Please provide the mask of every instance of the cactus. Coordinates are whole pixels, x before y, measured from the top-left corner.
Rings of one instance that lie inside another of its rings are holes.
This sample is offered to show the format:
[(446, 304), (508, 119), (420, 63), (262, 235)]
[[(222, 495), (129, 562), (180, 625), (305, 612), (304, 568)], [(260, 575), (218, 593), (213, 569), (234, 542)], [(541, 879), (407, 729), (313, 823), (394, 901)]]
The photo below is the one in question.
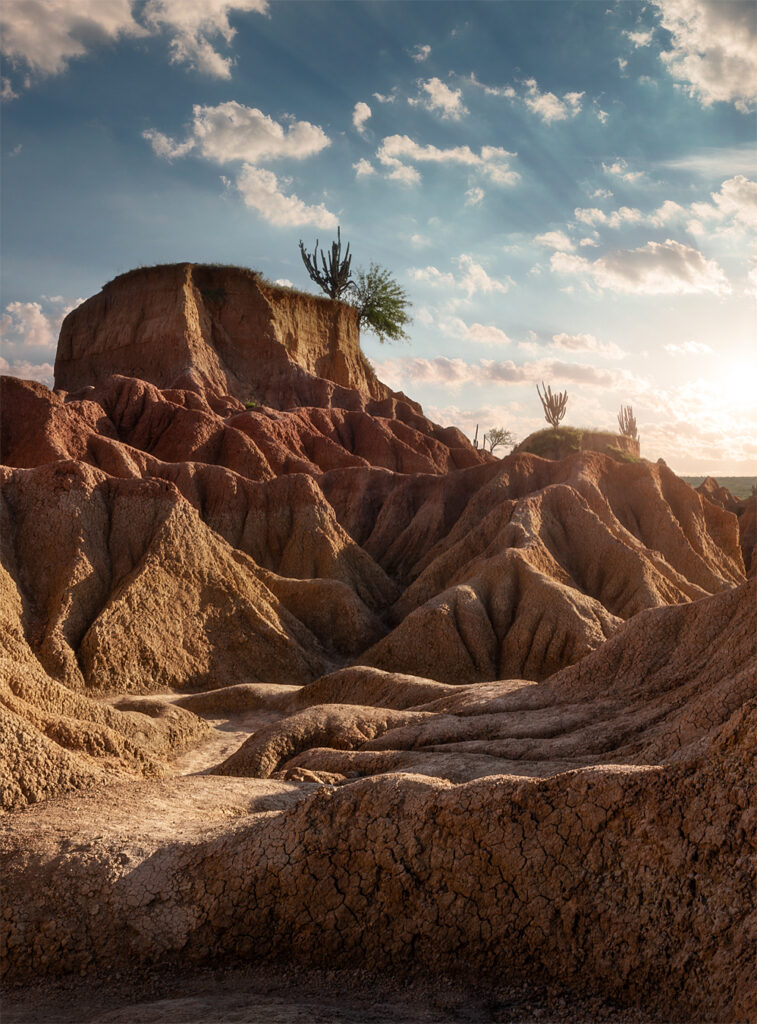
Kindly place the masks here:
[(322, 249), (320, 255), (322, 270), (318, 266), (318, 238), (316, 242), (312, 257), (306, 250), (301, 239), (299, 243), (302, 258), (311, 279), (318, 284), (331, 299), (340, 299), (351, 286), (351, 275), (350, 266), (351, 262), (350, 247), (348, 242), (343, 260), (341, 253), (341, 241), (340, 228), (338, 227), (338, 236), (337, 241), (332, 243), (331, 251), (327, 259)]
[(618, 417), (618, 421), (621, 434), (638, 441), (638, 434), (636, 421), (633, 413), (632, 406), (623, 406), (622, 404)]
[(559, 423), (565, 414), (568, 396), (567, 391), (560, 393), (553, 394), (550, 386), (545, 386), (542, 380), (543, 394), (537, 383), (536, 387), (543, 407), (546, 420), (556, 430)]

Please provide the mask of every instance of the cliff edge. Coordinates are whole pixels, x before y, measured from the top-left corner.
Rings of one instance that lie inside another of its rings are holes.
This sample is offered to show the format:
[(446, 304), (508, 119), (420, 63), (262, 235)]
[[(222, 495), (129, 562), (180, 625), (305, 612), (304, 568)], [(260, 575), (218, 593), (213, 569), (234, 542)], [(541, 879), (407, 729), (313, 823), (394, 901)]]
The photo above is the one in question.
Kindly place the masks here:
[(351, 305), (271, 285), (254, 272), (243, 268), (182, 263), (133, 270), (116, 278), (68, 315), (62, 325), (55, 365), (55, 387), (71, 393), (101, 382), (114, 374), (139, 378), (162, 388), (189, 388), (280, 409), (305, 405), (332, 405), (335, 387), (356, 391), (371, 399), (382, 400), (393, 395), (378, 379), (360, 350), (357, 312)]

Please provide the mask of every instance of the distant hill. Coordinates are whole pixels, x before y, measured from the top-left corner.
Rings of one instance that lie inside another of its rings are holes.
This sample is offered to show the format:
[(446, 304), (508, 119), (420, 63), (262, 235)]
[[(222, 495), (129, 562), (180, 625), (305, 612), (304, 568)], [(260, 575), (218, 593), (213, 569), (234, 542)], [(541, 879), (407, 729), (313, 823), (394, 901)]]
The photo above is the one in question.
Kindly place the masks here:
[[(716, 478), (720, 486), (727, 488), (733, 496), (742, 499), (749, 497), (752, 492), (752, 486), (757, 486), (757, 476), (717, 476)], [(683, 476), (680, 478), (696, 488), (701, 485), (706, 478), (704, 475), (698, 476)]]

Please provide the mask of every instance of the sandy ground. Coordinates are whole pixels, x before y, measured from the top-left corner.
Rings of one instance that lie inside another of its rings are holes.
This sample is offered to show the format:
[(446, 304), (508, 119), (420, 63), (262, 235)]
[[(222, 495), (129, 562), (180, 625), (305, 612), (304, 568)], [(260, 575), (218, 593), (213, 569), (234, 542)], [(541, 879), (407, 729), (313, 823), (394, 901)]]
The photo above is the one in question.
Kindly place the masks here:
[(315, 972), (276, 967), (251, 971), (239, 968), (215, 972), (209, 970), (183, 976), (174, 972), (153, 972), (130, 979), (119, 977), (106, 982), (79, 981), (64, 985), (51, 985), (8, 993), (2, 1005), (2, 1024), (452, 1024), (497, 1022), (501, 1024), (652, 1024), (652, 1019), (637, 1010), (625, 1010), (598, 998), (592, 999), (529, 984), (470, 986), (445, 978), (437, 979), (419, 978), (401, 985), (386, 977), (376, 977), (364, 972)]

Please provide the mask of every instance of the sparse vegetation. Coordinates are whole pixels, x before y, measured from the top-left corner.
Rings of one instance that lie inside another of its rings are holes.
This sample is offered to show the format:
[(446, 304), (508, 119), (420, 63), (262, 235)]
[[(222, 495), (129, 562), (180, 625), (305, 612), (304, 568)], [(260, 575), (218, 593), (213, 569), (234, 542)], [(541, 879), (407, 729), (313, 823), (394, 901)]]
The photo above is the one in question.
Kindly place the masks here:
[(493, 427), (483, 436), (483, 448), (488, 450), (493, 453), (497, 448), (507, 446), (511, 451), (515, 443), (515, 438), (512, 432), (501, 427)]
[(567, 391), (553, 394), (550, 386), (545, 386), (542, 380), (542, 385), (543, 393), (538, 384), (536, 386), (543, 408), (546, 420), (556, 430), (560, 422), (565, 414), (568, 396)]
[(360, 328), (367, 328), (377, 335), (379, 342), (404, 340), (408, 337), (404, 327), (412, 321), (406, 309), (411, 306), (406, 293), (393, 278), (388, 270), (371, 263), (368, 272), (358, 269), (356, 278), (352, 283), (353, 298), (350, 300), (358, 310)]
[(639, 440), (636, 420), (631, 406), (623, 406), (622, 404), (618, 417), (618, 422), (621, 434), (634, 440)]
[(341, 254), (342, 250), (340, 228), (337, 229), (338, 238), (332, 244), (328, 259), (322, 249), (320, 253), (321, 269), (318, 265), (319, 252), (317, 238), (312, 255), (308, 253), (301, 239), (299, 245), (302, 259), (311, 279), (332, 299), (341, 299), (351, 287), (351, 262), (350, 247), (348, 242), (344, 257)]
[(582, 437), (585, 432), (583, 429), (570, 427), (548, 428), (531, 435), (517, 446), (516, 451), (529, 453), (544, 457), (546, 453), (553, 449), (558, 445), (569, 453), (580, 450)]

